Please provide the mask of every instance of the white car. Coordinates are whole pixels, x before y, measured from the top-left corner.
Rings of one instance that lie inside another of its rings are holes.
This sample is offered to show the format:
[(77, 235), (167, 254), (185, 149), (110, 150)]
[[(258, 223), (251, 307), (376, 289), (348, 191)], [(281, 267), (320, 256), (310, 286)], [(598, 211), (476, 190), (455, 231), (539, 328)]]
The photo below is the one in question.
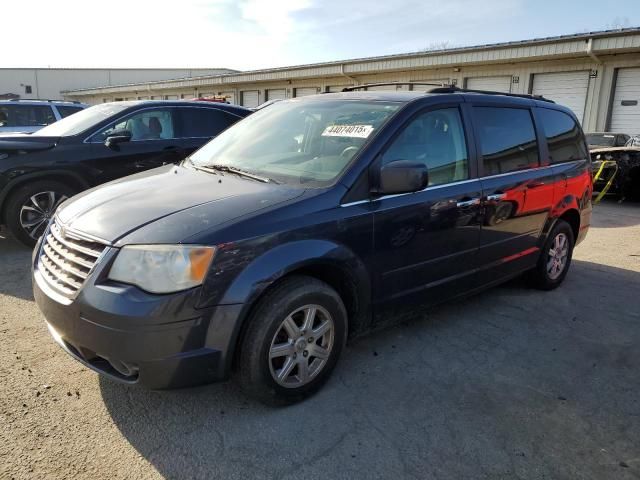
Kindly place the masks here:
[(88, 107), (88, 105), (77, 102), (50, 100), (29, 100), (15, 99), (13, 100), (0, 100), (0, 135), (7, 133), (31, 133), (83, 109)]

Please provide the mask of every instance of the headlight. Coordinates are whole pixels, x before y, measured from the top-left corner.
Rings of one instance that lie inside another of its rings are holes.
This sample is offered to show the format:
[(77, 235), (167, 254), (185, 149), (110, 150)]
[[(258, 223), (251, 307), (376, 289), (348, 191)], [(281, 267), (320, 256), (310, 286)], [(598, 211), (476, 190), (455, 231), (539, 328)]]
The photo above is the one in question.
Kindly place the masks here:
[(142, 289), (152, 293), (169, 293), (187, 289), (202, 284), (215, 253), (215, 247), (176, 245), (135, 245), (123, 247), (118, 254), (108, 274), (110, 279), (138, 286)]

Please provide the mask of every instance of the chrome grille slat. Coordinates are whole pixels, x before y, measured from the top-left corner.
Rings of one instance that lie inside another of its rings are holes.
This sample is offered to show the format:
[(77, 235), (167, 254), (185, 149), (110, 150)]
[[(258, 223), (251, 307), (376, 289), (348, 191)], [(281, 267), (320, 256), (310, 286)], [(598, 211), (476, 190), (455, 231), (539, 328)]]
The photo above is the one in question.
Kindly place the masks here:
[(90, 260), (84, 259), (76, 255), (70, 250), (65, 247), (59, 242), (51, 234), (47, 236), (47, 245), (53, 249), (56, 253), (70, 261), (83, 267), (90, 269), (93, 267), (94, 262)]
[(84, 239), (82, 235), (73, 233), (66, 234), (54, 220), (45, 234), (39, 254), (38, 269), (45, 281), (53, 288), (67, 297), (74, 297), (81, 288), (93, 269), (96, 263), (108, 246), (97, 241)]
[(42, 264), (47, 270), (50, 274), (54, 276), (57, 280), (70, 286), (77, 290), (83, 285), (80, 282), (76, 281), (70, 276), (68, 275), (47, 258), (42, 258), (41, 260)]
[(65, 263), (65, 259), (60, 257), (59, 255), (55, 253), (49, 244), (48, 244), (43, 247), (46, 254), (48, 260), (52, 262), (61, 269), (83, 280), (87, 278), (89, 271), (84, 272), (75, 268), (69, 264)]
[[(57, 241), (58, 241), (66, 247), (72, 250), (75, 250), (88, 255), (98, 258), (102, 252), (101, 250), (93, 250), (71, 241), (67, 239), (62, 238), (61, 231), (60, 233), (59, 228), (54, 222), (51, 226), (51, 233)], [(93, 244), (98, 243), (96, 242), (92, 242)]]

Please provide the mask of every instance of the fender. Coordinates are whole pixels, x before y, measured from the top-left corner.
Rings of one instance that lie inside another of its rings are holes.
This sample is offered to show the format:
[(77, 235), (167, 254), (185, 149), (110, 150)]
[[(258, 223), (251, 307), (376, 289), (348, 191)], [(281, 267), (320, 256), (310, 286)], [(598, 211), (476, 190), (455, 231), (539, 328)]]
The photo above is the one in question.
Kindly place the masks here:
[[(237, 270), (231, 275), (236, 274), (235, 278), (223, 293), (219, 288), (220, 284), (224, 284), (224, 275), (219, 275), (220, 270), (227, 270), (222, 266), (217, 272), (215, 268), (216, 260), (225, 265), (225, 258), (216, 258), (202, 290), (200, 308), (215, 305), (241, 305), (240, 313), (233, 327), (224, 361), (224, 371), (229, 372), (236, 350), (240, 334), (246, 324), (246, 320), (252, 308), (263, 293), (278, 280), (289, 274), (299, 271), (303, 273), (310, 268), (326, 267), (331, 268), (343, 275), (341, 281), (347, 280), (354, 287), (357, 312), (350, 320), (349, 335), (368, 326), (371, 320), (370, 302), (371, 298), (370, 275), (361, 259), (345, 246), (326, 240), (299, 240), (279, 245), (256, 257), (237, 274)], [(215, 332), (210, 332), (211, 337), (215, 337)], [(224, 253), (219, 257), (227, 257)], [(235, 270), (232, 266), (229, 270)]]
[(49, 170), (44, 170), (17, 176), (6, 183), (0, 192), (0, 206), (1, 218), (4, 222), (4, 203), (7, 197), (18, 187), (30, 181), (35, 181), (43, 179), (62, 178), (68, 178), (75, 185), (79, 185), (83, 191), (91, 187), (91, 185), (80, 175), (78, 173), (66, 170), (61, 170), (51, 169)]
[(347, 247), (341, 244), (326, 240), (309, 239), (290, 242), (273, 247), (255, 258), (239, 272), (225, 291), (220, 295), (216, 295), (217, 288), (208, 288), (208, 283), (218, 283), (209, 276), (203, 289), (203, 298), (206, 298), (206, 306), (213, 305), (236, 304), (251, 304), (271, 285), (279, 279), (293, 272), (312, 267), (326, 267), (336, 269), (355, 285), (359, 304), (369, 304), (371, 292), (369, 273), (361, 259)]

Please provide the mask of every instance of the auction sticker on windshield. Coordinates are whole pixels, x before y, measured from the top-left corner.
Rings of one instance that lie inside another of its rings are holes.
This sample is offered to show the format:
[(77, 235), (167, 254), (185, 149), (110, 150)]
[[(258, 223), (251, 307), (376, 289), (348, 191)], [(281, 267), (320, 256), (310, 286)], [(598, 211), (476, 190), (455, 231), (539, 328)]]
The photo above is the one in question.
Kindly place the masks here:
[(344, 137), (361, 138), (367, 138), (371, 134), (374, 129), (373, 125), (331, 125), (326, 127), (321, 135), (324, 136)]

